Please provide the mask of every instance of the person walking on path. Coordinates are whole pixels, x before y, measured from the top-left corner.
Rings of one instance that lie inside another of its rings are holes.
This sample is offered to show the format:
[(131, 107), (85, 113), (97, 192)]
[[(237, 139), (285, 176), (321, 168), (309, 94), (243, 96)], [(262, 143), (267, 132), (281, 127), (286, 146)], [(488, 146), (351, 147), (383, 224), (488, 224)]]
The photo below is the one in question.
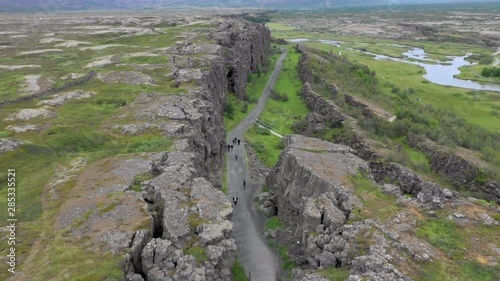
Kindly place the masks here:
[(238, 160), (238, 156), (239, 155), (235, 154), (235, 160)]
[(241, 142), (241, 140), (239, 139), (237, 140), (238, 146), (239, 146)]
[(246, 188), (246, 182), (247, 181), (243, 180), (243, 186), (245, 190)]
[(235, 205), (237, 205), (238, 199), (238, 197), (233, 197), (234, 206)]

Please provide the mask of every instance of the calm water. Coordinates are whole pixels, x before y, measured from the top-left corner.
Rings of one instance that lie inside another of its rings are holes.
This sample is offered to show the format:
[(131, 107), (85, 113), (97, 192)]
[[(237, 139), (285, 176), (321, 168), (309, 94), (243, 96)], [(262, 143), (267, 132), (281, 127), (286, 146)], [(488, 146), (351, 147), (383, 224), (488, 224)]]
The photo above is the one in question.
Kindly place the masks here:
[[(401, 54), (407, 58), (398, 58), (367, 52), (363, 52), (369, 54), (374, 55), (376, 60), (388, 60), (413, 64), (423, 67), (426, 71), (423, 77), (433, 83), (446, 86), (451, 86), (469, 89), (480, 90), (484, 90), (500, 92), (500, 85), (488, 84), (481, 84), (473, 81), (458, 79), (453, 76), (461, 73), (458, 67), (470, 65), (472, 64), (464, 59), (470, 54), (462, 56), (449, 56), (450, 61), (444, 62), (427, 58), (425, 51), (423, 49), (409, 46), (405, 46), (394, 44), (393, 45), (410, 48), (409, 50)], [(317, 41), (350, 50), (354, 50), (352, 48), (342, 47), (342, 41), (322, 40), (317, 40)], [(291, 39), (290, 42), (300, 42), (309, 41), (309, 39)], [(415, 59), (420, 61), (413, 61), (409, 59)]]

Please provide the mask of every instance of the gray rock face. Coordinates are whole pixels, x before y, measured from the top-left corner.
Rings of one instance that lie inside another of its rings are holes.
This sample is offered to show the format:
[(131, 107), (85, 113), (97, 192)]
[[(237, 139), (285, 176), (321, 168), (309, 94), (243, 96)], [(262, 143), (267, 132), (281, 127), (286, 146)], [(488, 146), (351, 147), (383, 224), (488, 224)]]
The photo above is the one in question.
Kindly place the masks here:
[(313, 91), (312, 92), (311, 85), (306, 81), (301, 92), (301, 96), (306, 104), (316, 115), (309, 117), (310, 121), (317, 120), (315, 123), (319, 123), (324, 124), (329, 123), (331, 128), (340, 127), (343, 121), (346, 120), (346, 116), (343, 115), (338, 107), (334, 103), (330, 101), (325, 99)]
[(291, 135), (286, 138), (287, 147), (281, 155), (277, 165), (272, 169), (266, 183), (277, 196), (277, 213), (280, 219), (287, 227), (286, 233), (281, 233), (277, 236), (286, 237), (295, 254), (294, 257), (299, 264), (307, 264), (312, 268), (329, 266), (349, 263), (348, 257), (353, 249), (346, 246), (348, 242), (340, 233), (344, 234), (356, 232), (358, 228), (354, 229), (345, 228), (344, 224), (349, 217), (353, 207), (361, 204), (354, 194), (352, 188), (346, 185), (343, 179), (354, 175), (359, 171), (369, 171), (368, 164), (358, 157), (352, 154), (352, 149), (346, 146), (334, 144), (316, 139), (295, 135)]
[(248, 167), (250, 170), (250, 176), (253, 181), (258, 182), (263, 184), (269, 172), (269, 168), (268, 168), (260, 161), (250, 145), (248, 145), (245, 141), (244, 146), (245, 144), (245, 150), (247, 154), (248, 162)]

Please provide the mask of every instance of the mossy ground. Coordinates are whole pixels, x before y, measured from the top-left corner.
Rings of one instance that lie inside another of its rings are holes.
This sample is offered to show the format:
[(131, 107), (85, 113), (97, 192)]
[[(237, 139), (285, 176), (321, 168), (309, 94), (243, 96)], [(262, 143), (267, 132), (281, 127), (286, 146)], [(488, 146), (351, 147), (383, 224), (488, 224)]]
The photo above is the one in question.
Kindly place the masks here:
[[(160, 132), (153, 130), (134, 136), (122, 135), (110, 126), (109, 120), (128, 113), (128, 107), (141, 93), (150, 92), (169, 94), (183, 94), (196, 85), (188, 83), (176, 87), (171, 79), (166, 77), (170, 72), (167, 55), (157, 49), (171, 46), (185, 31), (200, 35), (191, 39), (193, 43), (208, 42), (208, 38), (197, 31), (209, 28), (209, 26), (196, 25), (187, 27), (175, 27), (161, 26), (155, 27), (159, 34), (119, 37), (115, 34), (90, 35), (85, 32), (56, 36), (69, 40), (87, 41), (93, 44), (69, 48), (61, 47), (62, 52), (51, 52), (34, 55), (17, 55), (18, 52), (52, 48), (60, 42), (40, 43), (41, 36), (33, 34), (14, 49), (7, 50), (0, 55), (0, 65), (42, 65), (34, 69), (0, 70), (0, 100), (10, 99), (27, 94), (22, 90), (26, 75), (42, 75), (43, 81), (52, 80), (46, 87), (58, 87), (70, 81), (61, 78), (71, 73), (84, 74), (91, 70), (98, 72), (121, 71), (136, 71), (132, 65), (113, 65), (85, 69), (87, 64), (100, 57), (116, 55), (117, 63), (163, 65), (159, 69), (139, 71), (155, 79), (155, 85), (107, 84), (95, 78), (83, 84), (69, 89), (96, 92), (94, 96), (79, 100), (70, 100), (62, 105), (47, 107), (58, 115), (54, 118), (48, 119), (40, 117), (28, 120), (4, 120), (21, 109), (28, 108), (39, 108), (38, 100), (3, 106), (0, 110), (0, 136), (22, 140), (28, 143), (20, 149), (0, 155), (0, 204), (7, 207), (4, 171), (15, 168), (17, 172), (17, 218), (20, 224), (17, 233), (18, 270), (33, 280), (123, 280), (122, 265), (124, 258), (121, 254), (111, 255), (89, 249), (84, 239), (74, 239), (68, 231), (54, 228), (61, 206), (75, 186), (75, 180), (69, 180), (58, 186), (56, 191), (57, 197), (47, 196), (47, 186), (61, 167), (69, 167), (72, 159), (83, 158), (88, 166), (101, 159), (121, 155), (125, 157), (136, 153), (168, 151), (174, 140), (163, 137)], [(97, 209), (86, 213), (74, 221), (73, 226), (81, 225), (93, 214), (105, 214), (114, 210), (121, 195), (116, 194), (105, 204), (99, 205)], [(9, 125), (23, 126), (28, 124), (37, 125), (42, 130), (17, 133), (4, 129)], [(97, 46), (108, 44), (121, 44), (126, 45), (98, 50), (80, 50), (81, 47)], [(152, 177), (148, 175), (137, 175), (132, 190), (139, 191), (141, 182)], [(0, 280), (7, 278), (6, 263), (0, 265)], [(128, 53), (151, 52), (159, 56), (127, 56)], [(149, 228), (150, 221), (144, 221), (143, 225), (138, 225), (135, 230)], [(6, 211), (1, 206), (0, 218), (6, 220)], [(2, 242), (0, 249), (4, 253), (8, 244)]]

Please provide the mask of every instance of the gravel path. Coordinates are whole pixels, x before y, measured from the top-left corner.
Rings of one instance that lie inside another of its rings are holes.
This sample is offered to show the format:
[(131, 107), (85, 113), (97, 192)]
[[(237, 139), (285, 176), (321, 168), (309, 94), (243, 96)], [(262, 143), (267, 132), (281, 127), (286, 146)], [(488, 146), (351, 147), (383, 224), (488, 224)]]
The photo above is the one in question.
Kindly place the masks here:
[[(254, 281), (276, 281), (281, 273), (280, 261), (277, 252), (269, 247), (266, 240), (263, 235), (265, 220), (263, 216), (257, 209), (253, 199), (258, 191), (262, 187), (250, 181), (246, 156), (244, 152), (244, 144), (239, 145), (235, 145), (234, 150), (228, 153), (227, 167), (228, 175), (228, 187), (230, 198), (239, 197), (238, 204), (234, 208), (232, 220), (235, 226), (233, 233), (238, 249), (238, 255), (246, 271)], [(258, 103), (249, 115), (229, 134), (227, 142), (232, 145), (232, 140), (235, 136), (243, 141), (244, 132), (254, 123), (264, 107), (270, 95), (270, 90), (274, 88), (276, 82), (282, 67), (282, 63), (287, 54), (285, 49), (281, 49), (283, 53), (278, 60), (275, 68), (260, 98)], [(243, 179), (246, 179), (246, 189), (243, 189)], [(238, 160), (235, 159), (235, 154), (238, 155)]]

